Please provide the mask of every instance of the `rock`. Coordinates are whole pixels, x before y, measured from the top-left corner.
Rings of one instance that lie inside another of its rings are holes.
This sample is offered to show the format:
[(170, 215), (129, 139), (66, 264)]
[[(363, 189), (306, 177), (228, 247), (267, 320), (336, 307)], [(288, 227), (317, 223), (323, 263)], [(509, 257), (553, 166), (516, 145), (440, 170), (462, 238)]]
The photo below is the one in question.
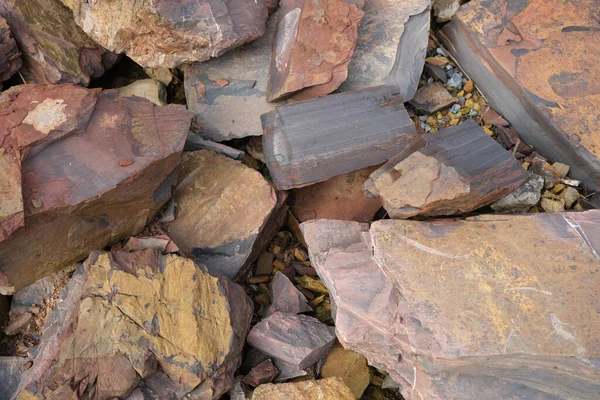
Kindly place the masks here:
[(534, 158), (531, 163), (529, 170), (532, 173), (540, 176), (544, 178), (544, 186), (546, 189), (550, 189), (560, 182), (560, 175), (558, 171), (554, 169), (552, 165), (546, 161), (539, 158)]
[(348, 79), (340, 86), (339, 91), (349, 91), (377, 85), (386, 84), (398, 87), (400, 96), (406, 101), (411, 100), (416, 91), (423, 68), (427, 49), (430, 20), (430, 0), (413, 0), (401, 2), (391, 2), (383, 0), (366, 0), (363, 9), (365, 14), (359, 27), (357, 44), (348, 69)]
[(452, 96), (446, 89), (442, 83), (438, 82), (432, 82), (434, 83), (429, 83), (418, 89), (411, 103), (415, 108), (418, 111), (424, 114), (432, 114), (447, 108), (458, 102), (457, 99)]
[(259, 257), (256, 263), (256, 268), (253, 275), (271, 275), (273, 271), (274, 254), (270, 252), (263, 252)]
[(0, 16), (0, 91), (2, 88), (2, 83), (8, 79), (21, 68), (22, 64), (21, 54), (13, 37), (13, 35), (5, 19)]
[[(125, 396), (142, 381), (146, 381), (151, 390), (161, 393), (177, 392), (199, 398), (216, 399), (232, 387), (234, 373), (241, 363), (241, 353), (251, 317), (251, 305), (242, 288), (226, 279), (213, 277), (191, 260), (174, 255), (163, 256), (155, 250), (144, 250), (137, 253), (95, 251), (77, 271), (61, 295), (61, 306), (53, 310), (42, 336), (38, 354), (32, 368), (24, 372), (19, 389), (21, 396), (76, 398), (78, 393), (93, 393), (95, 398), (104, 399)], [(156, 389), (156, 379), (161, 380), (163, 388)]]
[(541, 203), (540, 204), (543, 210), (547, 212), (560, 212), (565, 210), (565, 199), (560, 196), (547, 191), (542, 195)]
[(600, 37), (597, 33), (598, 24), (594, 18), (600, 11), (600, 3), (594, 0), (579, 1), (576, 8), (570, 0), (525, 0), (509, 7), (506, 0), (474, 0), (463, 6), (439, 34), (441, 41), (474, 82), (493, 108), (505, 118), (526, 142), (547, 158), (570, 165), (573, 177), (581, 180), (592, 190), (600, 189), (600, 138), (592, 133), (597, 130), (598, 122), (594, 116), (600, 114), (600, 81), (596, 78), (600, 73)]
[[(68, 85), (22, 85), (10, 89), (0, 95), (0, 135), (3, 139), (4, 162), (0, 162), (0, 198), (4, 206), (0, 214), (0, 270), (17, 290), (84, 258), (91, 251), (140, 232), (171, 196), (171, 174), (179, 162), (191, 118), (184, 106), (174, 105), (159, 107), (144, 99), (119, 97), (114, 91), (101, 92)], [(126, 160), (129, 166), (121, 166)]]
[(541, 196), (541, 192), (544, 186), (544, 179), (537, 175), (533, 175), (531, 178), (512, 192), (491, 205), (492, 209), (497, 212), (520, 213), (526, 212), (540, 201)]
[[(499, 126), (505, 127), (509, 125), (508, 121), (507, 121), (495, 111), (488, 107), (483, 113), (482, 115), (482, 119), (483, 121), (486, 125)], [(516, 134), (517, 133), (512, 130), (511, 131), (516, 135)]]
[(76, 22), (97, 42), (116, 53), (125, 53), (142, 67), (153, 68), (173, 68), (185, 63), (207, 60), (212, 57), (217, 57), (229, 50), (258, 38), (264, 34), (268, 14), (265, 1), (228, 3), (227, 5), (212, 3), (206, 0), (196, 1), (161, 2), (157, 3), (129, 1), (101, 2), (86, 2), (79, 0), (60, 0), (72, 10)]
[(514, 190), (527, 180), (529, 175), (510, 154), (491, 138), (471, 119), (462, 124), (434, 133), (421, 135), (403, 151), (389, 160), (383, 167), (373, 173), (363, 187), (367, 194), (378, 196), (382, 199), (385, 208), (392, 218), (407, 218), (418, 215), (432, 216), (465, 213), (497, 201)]
[(313, 263), (330, 290), (337, 335), (344, 347), (364, 354), (372, 366), (388, 372), (400, 386), (404, 399), (443, 398), (500, 398), (521, 397), (586, 398), (600, 389), (600, 368), (585, 360), (597, 358), (597, 331), (600, 321), (593, 298), (597, 287), (600, 210), (583, 213), (543, 213), (504, 217), (482, 215), (464, 220), (436, 220), (431, 222), (390, 220), (376, 221), (370, 225), (347, 221), (322, 220), (305, 222), (301, 225)]
[(447, 81), (447, 77), (445, 72), (443, 68), (439, 66), (432, 64), (426, 62), (425, 66), (425, 70), (428, 75), (432, 78), (445, 84)]
[(230, 400), (245, 400), (249, 398), (246, 394), (246, 391), (244, 390), (244, 386), (242, 382), (242, 378), (243, 377), (239, 376), (235, 378), (235, 379), (233, 387), (228, 393), (229, 397)]
[(566, 187), (561, 191), (560, 196), (564, 201), (565, 202), (565, 206), (567, 209), (571, 208), (574, 203), (579, 199), (579, 192), (574, 188), (570, 187)]
[(167, 100), (166, 87), (161, 82), (151, 79), (144, 79), (136, 81), (129, 85), (119, 88), (118, 91), (121, 96), (135, 96), (145, 98), (155, 104), (161, 106), (167, 105)]
[(166, 253), (169, 246), (172, 242), (169, 237), (165, 235), (160, 236), (146, 237), (141, 236), (137, 237), (131, 237), (123, 247), (123, 251), (127, 251), (132, 252), (138, 251), (146, 249), (152, 249), (160, 251), (162, 253)]
[(244, 377), (243, 380), (244, 383), (252, 387), (256, 387), (262, 384), (272, 382), (279, 373), (279, 371), (274, 365), (272, 361), (268, 359), (253, 367), (249, 374)]
[(358, 27), (364, 14), (358, 5), (340, 0), (323, 0), (315, 2), (311, 0), (282, 0), (280, 4), (279, 17), (271, 60), (269, 81), (266, 94), (268, 102), (279, 101), (296, 93), (295, 99), (304, 100), (327, 95), (338, 88), (348, 75), (348, 68), (358, 36)]
[(211, 150), (218, 154), (220, 154), (231, 158), (235, 160), (242, 160), (246, 154), (242, 151), (234, 148), (223, 144), (204, 139), (200, 135), (190, 132), (186, 141), (185, 149), (186, 151), (205, 150)]
[(558, 172), (561, 179), (566, 178), (570, 170), (570, 166), (557, 162), (556, 162), (552, 164), (552, 167)]
[(316, 399), (339, 400), (350, 400), (354, 399), (352, 393), (339, 377), (325, 379), (275, 384), (264, 384), (257, 387), (253, 394), (252, 400), (271, 400), (275, 399), (298, 400), (312, 400)]
[(201, 150), (184, 155), (175, 196), (176, 206), (176, 219), (168, 225), (169, 235), (185, 255), (191, 256), (201, 264), (206, 265), (211, 273), (223, 275), (232, 278), (238, 275), (244, 275), (285, 221), (287, 215), (286, 194), (276, 190), (256, 171), (239, 162), (211, 151)]
[(87, 86), (92, 78), (98, 78), (117, 61), (117, 56), (98, 45), (83, 32), (77, 25), (68, 9), (61, 4), (59, 0), (5, 0), (0, 3), (0, 15), (5, 18), (12, 30), (15, 39), (22, 53), (23, 65), (21, 72), (27, 83), (70, 83)]
[(515, 146), (517, 147), (516, 152), (520, 153), (524, 155), (529, 155), (533, 152), (533, 148), (525, 143), (521, 139), (515, 131), (511, 128), (501, 126), (498, 124), (496, 124), (497, 141), (502, 145), (508, 150), (513, 151)]
[(274, 111), (261, 117), (264, 130), (263, 141), (263, 153), (273, 181), (280, 190), (300, 187), (326, 180), (332, 177), (381, 163), (405, 147), (417, 134), (414, 126), (402, 104), (402, 98), (398, 97), (396, 88), (381, 86), (347, 93), (338, 94), (279, 107)]
[(173, 79), (173, 75), (171, 71), (167, 68), (145, 68), (144, 70), (149, 77), (161, 83), (167, 88)]
[(11, 399), (16, 392), (21, 378), (21, 374), (25, 365), (28, 361), (27, 358), (19, 357), (12, 357), (0, 356), (0, 399)]
[(453, 15), (459, 10), (460, 6), (460, 0), (433, 0), (433, 7), (432, 5), (434, 15), (438, 23), (450, 21)]
[[(260, 120), (261, 115), (273, 110), (275, 105), (267, 102), (265, 96), (268, 79), (268, 71), (271, 60), (271, 54), (278, 17), (275, 13), (269, 17), (264, 36), (254, 41), (208, 61), (184, 66), (184, 84), (188, 108), (196, 115), (195, 130), (206, 138), (218, 142), (250, 136), (261, 136), (263, 132)], [(216, 82), (221, 79), (229, 81), (225, 87)]]
[(340, 377), (352, 392), (355, 399), (360, 399), (364, 391), (369, 384), (371, 377), (366, 358), (362, 355), (351, 350), (345, 350), (341, 345), (337, 344), (330, 350), (327, 356), (326, 361), (321, 370), (321, 375), (323, 378), (336, 377)]
[(280, 312), (275, 312), (264, 319), (254, 326), (248, 335), (247, 341), (250, 345), (271, 357), (300, 369), (309, 367), (316, 363), (326, 355), (335, 342), (335, 335), (332, 328), (309, 316), (298, 314), (288, 314)]
[(305, 297), (283, 273), (277, 271), (271, 283), (271, 291), (272, 303), (267, 312), (268, 315), (279, 312), (294, 314), (313, 311), (312, 310)]
[(293, 190), (290, 200), (290, 207), (301, 222), (308, 220), (324, 218), (329, 219), (352, 220), (366, 222), (372, 220), (375, 214), (382, 206), (381, 201), (376, 198), (369, 198), (362, 192), (362, 186), (372, 172), (376, 170), (379, 166), (373, 166), (336, 176), (325, 181)]

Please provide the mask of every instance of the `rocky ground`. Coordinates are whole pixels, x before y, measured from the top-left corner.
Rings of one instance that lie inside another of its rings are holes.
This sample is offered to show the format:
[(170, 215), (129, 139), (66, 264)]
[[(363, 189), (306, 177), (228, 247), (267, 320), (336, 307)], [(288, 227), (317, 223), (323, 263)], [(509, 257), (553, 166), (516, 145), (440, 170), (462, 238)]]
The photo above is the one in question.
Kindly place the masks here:
[[(600, 107), (595, 84), (577, 61), (565, 61), (564, 40), (571, 40), (570, 57), (579, 61), (598, 24), (575, 16), (566, 1), (531, 0), (510, 7), (505, 1), (414, 0), (392, 5), (381, 1), (297, 0), (233, 2), (218, 16), (210, 3), (191, 5), (51, 0), (0, 1), (0, 177), (0, 399), (350, 399), (559, 398), (600, 399), (598, 289), (600, 258), (600, 170), (595, 136), (588, 134)], [(539, 51), (548, 61), (536, 76), (528, 62)], [(578, 12), (594, 16), (600, 9), (592, 0), (582, 0)], [(590, 49), (585, 56), (600, 61), (600, 54)]]

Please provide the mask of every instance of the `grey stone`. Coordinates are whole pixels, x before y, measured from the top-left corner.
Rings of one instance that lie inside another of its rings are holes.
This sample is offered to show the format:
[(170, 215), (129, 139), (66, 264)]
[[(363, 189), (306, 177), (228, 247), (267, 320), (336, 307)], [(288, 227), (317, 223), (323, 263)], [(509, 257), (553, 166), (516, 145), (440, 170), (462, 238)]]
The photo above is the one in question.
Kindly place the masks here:
[(538, 175), (533, 175), (530, 179), (511, 193), (491, 205), (492, 209), (497, 212), (522, 213), (527, 211), (538, 203), (541, 197), (541, 192), (544, 185), (544, 179)]

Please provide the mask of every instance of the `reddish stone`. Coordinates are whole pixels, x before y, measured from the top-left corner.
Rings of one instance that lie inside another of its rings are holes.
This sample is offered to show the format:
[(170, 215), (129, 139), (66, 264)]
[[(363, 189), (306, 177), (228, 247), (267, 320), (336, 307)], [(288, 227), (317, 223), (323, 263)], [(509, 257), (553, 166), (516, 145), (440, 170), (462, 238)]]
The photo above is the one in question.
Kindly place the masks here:
[(120, 160), (119, 163), (120, 166), (128, 166), (132, 164), (133, 164), (133, 160), (128, 159), (126, 160)]
[[(142, 98), (123, 98), (112, 92), (102, 92), (69, 85), (24, 85), (12, 88), (0, 95), (0, 132), (3, 154), (0, 158), (0, 190), (3, 207), (0, 217), (0, 271), (18, 289), (84, 258), (91, 250), (104, 247), (110, 243), (138, 233), (170, 197), (171, 183), (169, 176), (178, 164), (192, 116), (181, 106), (174, 105), (159, 107)], [(119, 167), (119, 160), (132, 159), (135, 163), (126, 168)]]
[(267, 313), (268, 315), (277, 312), (291, 313), (295, 314), (312, 311), (305, 297), (283, 273), (277, 271), (271, 283), (271, 295), (272, 303)]
[(2, 88), (2, 82), (8, 79), (21, 68), (22, 64), (21, 54), (14, 39), (10, 29), (4, 18), (0, 17), (0, 91)]
[(279, 373), (279, 371), (270, 359), (268, 359), (253, 367), (249, 374), (246, 375), (243, 379), (243, 383), (253, 387), (256, 387), (261, 384), (272, 382)]

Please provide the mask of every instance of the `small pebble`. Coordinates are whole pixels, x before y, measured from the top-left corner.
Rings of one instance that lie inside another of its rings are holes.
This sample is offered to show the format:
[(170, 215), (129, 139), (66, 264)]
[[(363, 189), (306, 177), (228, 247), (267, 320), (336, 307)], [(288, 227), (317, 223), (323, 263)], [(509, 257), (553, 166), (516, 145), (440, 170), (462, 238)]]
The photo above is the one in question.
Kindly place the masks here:
[(462, 88), (462, 81), (463, 77), (461, 73), (459, 72), (454, 71), (454, 72), (449, 79), (447, 83), (448, 87), (454, 87), (461, 91)]
[(577, 187), (581, 184), (581, 181), (573, 179), (561, 179), (561, 182), (568, 186)]
[(419, 116), (419, 118), (421, 122), (425, 122), (427, 118), (427, 116)]
[(462, 107), (458, 104), (456, 104), (451, 107), (450, 112), (454, 114), (458, 113), (458, 112), (461, 108)]
[(432, 77), (429, 77), (427, 81), (427, 83), (431, 83), (435, 81), (434, 80)]
[(469, 111), (468, 115), (471, 119), (472, 118), (476, 116), (480, 114), (475, 110), (474, 111), (473, 109)]
[(467, 81), (464, 86), (464, 91), (468, 93), (471, 93), (474, 89), (474, 84), (472, 80)]
[(447, 53), (441, 48), (439, 46), (436, 50), (437, 53), (443, 56), (447, 57)]
[(567, 165), (562, 163), (556, 162), (551, 165), (554, 167), (554, 168), (559, 174), (561, 178), (565, 178), (568, 174), (570, 169), (570, 166)]

